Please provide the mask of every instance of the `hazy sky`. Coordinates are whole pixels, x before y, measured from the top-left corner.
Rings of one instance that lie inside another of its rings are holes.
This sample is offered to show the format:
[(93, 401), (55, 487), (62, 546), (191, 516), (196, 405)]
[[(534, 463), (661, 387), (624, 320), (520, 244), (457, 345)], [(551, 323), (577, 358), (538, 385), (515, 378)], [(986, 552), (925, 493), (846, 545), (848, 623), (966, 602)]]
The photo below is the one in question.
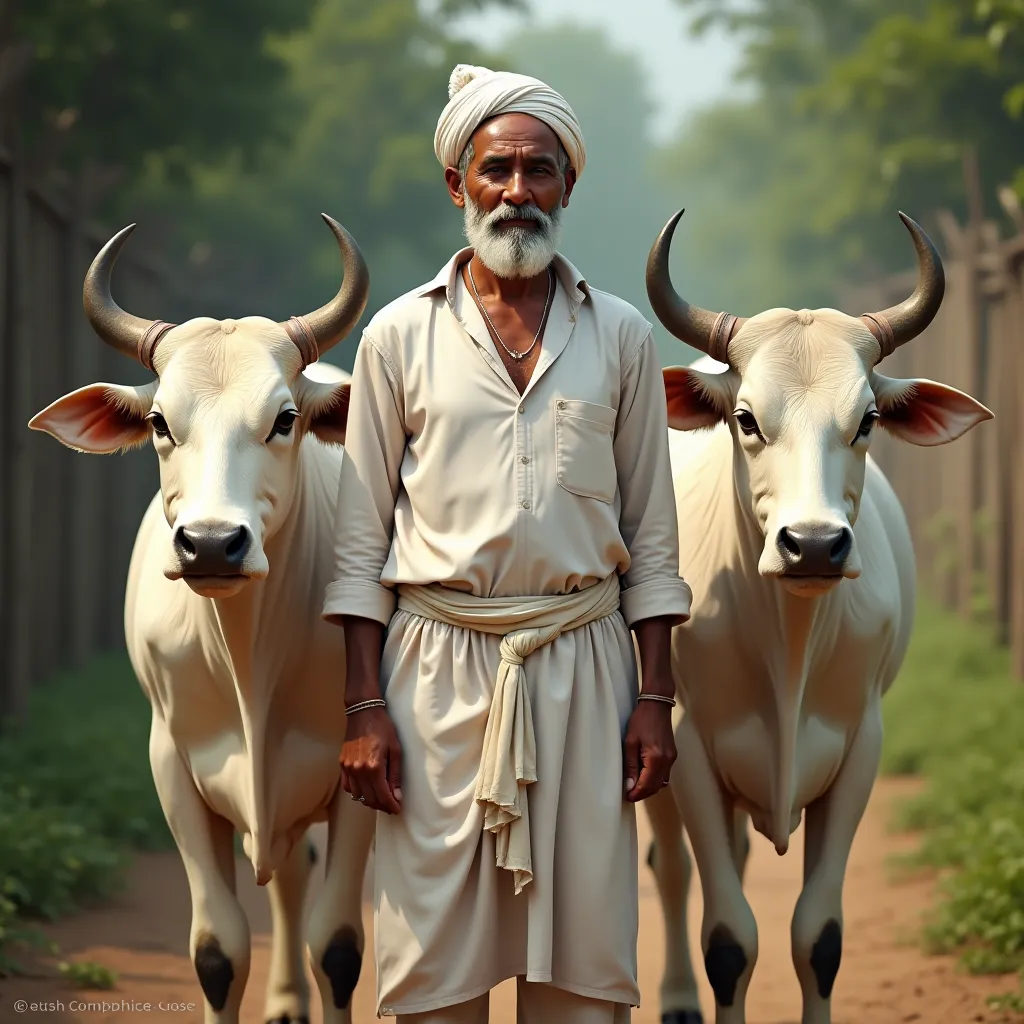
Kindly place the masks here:
[(501, 33), (526, 24), (550, 25), (567, 20), (602, 28), (613, 42), (640, 55), (648, 75), (648, 92), (658, 111), (652, 126), (656, 139), (661, 141), (672, 135), (681, 117), (727, 94), (737, 95), (740, 89), (730, 81), (740, 54), (736, 40), (719, 32), (695, 40), (686, 31), (691, 14), (671, 0), (530, 0), (531, 15), (512, 15), (494, 10), (461, 19), (459, 29), (471, 38), (490, 44), (500, 41)]

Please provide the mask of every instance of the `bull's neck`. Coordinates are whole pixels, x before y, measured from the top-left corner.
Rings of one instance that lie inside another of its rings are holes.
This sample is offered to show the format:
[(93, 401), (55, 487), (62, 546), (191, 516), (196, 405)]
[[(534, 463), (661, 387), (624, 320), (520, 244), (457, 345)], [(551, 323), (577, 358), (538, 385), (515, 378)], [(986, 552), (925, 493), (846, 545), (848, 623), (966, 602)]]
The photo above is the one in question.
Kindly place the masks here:
[(271, 705), (269, 688), (279, 665), (259, 652), (261, 641), (273, 641), (277, 625), (271, 618), (288, 598), (282, 596), (282, 587), (287, 585), (288, 574), (281, 569), (290, 563), (289, 553), (306, 517), (304, 474), (306, 459), (300, 456), (295, 483), (294, 501), (279, 531), (265, 541), (264, 547), (271, 570), (265, 579), (251, 583), (233, 597), (206, 599), (210, 614), (214, 617), (225, 646), (250, 766), (249, 827), (247, 850), (254, 867), (257, 883), (263, 886), (271, 879), (273, 842), (267, 762), (267, 718)]
[[(779, 854), (785, 853), (789, 844), (791, 812), (796, 778), (796, 751), (803, 700), (808, 678), (814, 629), (832, 596), (828, 595), (807, 597), (793, 595), (780, 582), (760, 577), (758, 566), (764, 544), (764, 535), (753, 511), (753, 502), (740, 465), (733, 463), (733, 511), (739, 556), (741, 585), (751, 588), (757, 599), (762, 627), (773, 632), (759, 648), (766, 674), (771, 681), (776, 728), (772, 788), (771, 838)], [(734, 451), (734, 460), (742, 457), (740, 451)]]

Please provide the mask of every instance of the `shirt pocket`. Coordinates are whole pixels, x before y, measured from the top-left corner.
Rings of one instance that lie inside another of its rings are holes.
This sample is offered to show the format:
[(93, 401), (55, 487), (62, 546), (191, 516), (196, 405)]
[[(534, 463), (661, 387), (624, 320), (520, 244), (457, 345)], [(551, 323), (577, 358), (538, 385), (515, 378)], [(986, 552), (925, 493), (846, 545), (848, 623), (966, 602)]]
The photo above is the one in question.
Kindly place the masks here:
[(613, 501), (617, 486), (617, 475), (613, 447), (613, 434), (617, 412), (611, 407), (578, 400), (560, 399), (555, 402), (556, 478), (559, 485), (571, 493), (609, 503)]

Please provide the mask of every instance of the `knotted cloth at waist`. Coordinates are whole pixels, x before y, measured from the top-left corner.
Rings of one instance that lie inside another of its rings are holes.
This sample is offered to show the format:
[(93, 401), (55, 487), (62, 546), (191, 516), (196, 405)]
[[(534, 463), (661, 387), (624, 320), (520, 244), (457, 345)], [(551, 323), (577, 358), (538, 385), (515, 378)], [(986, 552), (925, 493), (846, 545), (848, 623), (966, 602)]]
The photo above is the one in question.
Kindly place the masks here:
[(579, 592), (539, 597), (480, 597), (436, 584), (422, 585), (400, 584), (397, 588), (399, 609), (453, 626), (502, 636), (499, 665), (487, 721), (475, 797), (484, 807), (484, 829), (496, 835), (496, 860), (499, 867), (512, 871), (517, 895), (533, 879), (526, 786), (536, 781), (536, 742), (523, 662), (529, 655), (558, 636), (612, 614), (620, 607), (620, 578), (614, 572), (599, 583)]

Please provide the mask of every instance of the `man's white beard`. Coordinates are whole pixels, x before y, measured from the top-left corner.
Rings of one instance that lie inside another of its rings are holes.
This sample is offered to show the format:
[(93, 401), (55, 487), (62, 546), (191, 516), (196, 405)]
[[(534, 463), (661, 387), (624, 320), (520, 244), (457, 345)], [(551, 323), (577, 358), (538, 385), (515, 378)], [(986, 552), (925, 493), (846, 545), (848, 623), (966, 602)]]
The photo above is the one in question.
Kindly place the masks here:
[[(538, 275), (547, 268), (556, 252), (560, 240), (562, 207), (558, 203), (549, 215), (533, 204), (515, 205), (504, 203), (488, 214), (466, 193), (465, 195), (464, 230), (469, 243), (482, 263), (498, 277), (507, 279), (526, 278)], [(500, 222), (510, 219), (528, 219), (536, 222), (537, 228), (499, 227)]]

